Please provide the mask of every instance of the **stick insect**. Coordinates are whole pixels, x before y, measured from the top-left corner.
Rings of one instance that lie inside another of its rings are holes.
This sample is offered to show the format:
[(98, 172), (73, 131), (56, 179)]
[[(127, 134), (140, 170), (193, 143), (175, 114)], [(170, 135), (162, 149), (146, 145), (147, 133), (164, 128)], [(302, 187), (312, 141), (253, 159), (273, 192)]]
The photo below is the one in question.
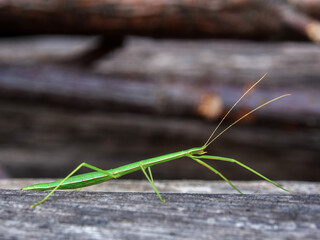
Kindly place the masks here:
[[(272, 99), (264, 103), (245, 114), (223, 130), (218, 135), (214, 136), (218, 129), (225, 119), (246, 94), (250, 92), (266, 75), (266, 73), (246, 91), (234, 104), (225, 115), (213, 131), (203, 146), (189, 149), (143, 160), (112, 169), (107, 170), (103, 170), (87, 163), (82, 163), (63, 179), (58, 180), (53, 182), (36, 184), (24, 187), (22, 190), (36, 190), (40, 191), (51, 190), (42, 200), (30, 206), (31, 209), (47, 200), (57, 189), (80, 189), (84, 187), (101, 183), (112, 179), (116, 179), (133, 172), (141, 170), (151, 185), (157, 195), (162, 202), (166, 200), (162, 198), (154, 183), (154, 180), (151, 171), (151, 167), (158, 164), (170, 161), (184, 157), (188, 157), (217, 174), (239, 193), (243, 193), (229, 180), (217, 170), (202, 160), (212, 160), (229, 162), (237, 164), (255, 174), (279, 188), (290, 193), (290, 190), (286, 189), (248, 166), (234, 159), (225, 157), (206, 155), (206, 148), (225, 132), (237, 123), (257, 110), (277, 100), (290, 95), (289, 93)], [(73, 176), (81, 167), (85, 167), (95, 171)]]

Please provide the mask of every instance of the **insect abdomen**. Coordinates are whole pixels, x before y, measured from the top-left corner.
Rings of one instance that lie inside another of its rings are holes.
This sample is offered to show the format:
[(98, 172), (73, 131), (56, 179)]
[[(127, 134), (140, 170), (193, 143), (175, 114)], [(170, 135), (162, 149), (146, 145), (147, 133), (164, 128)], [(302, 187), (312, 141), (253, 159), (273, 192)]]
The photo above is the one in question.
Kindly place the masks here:
[[(112, 177), (104, 175), (103, 173), (94, 172), (92, 173), (87, 173), (78, 175), (71, 177), (58, 188), (61, 189), (74, 189), (89, 186), (109, 180)], [(62, 180), (58, 180), (51, 182), (47, 183), (43, 183), (32, 185), (22, 188), (22, 190), (35, 190), (40, 191), (51, 190), (61, 183)]]

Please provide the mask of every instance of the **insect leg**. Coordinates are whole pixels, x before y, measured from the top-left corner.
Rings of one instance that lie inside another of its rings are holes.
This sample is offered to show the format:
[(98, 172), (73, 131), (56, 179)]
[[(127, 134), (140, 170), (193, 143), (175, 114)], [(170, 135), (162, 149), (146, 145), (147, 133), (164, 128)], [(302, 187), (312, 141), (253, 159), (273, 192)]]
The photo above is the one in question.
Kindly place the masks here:
[(166, 201), (167, 200), (163, 199), (162, 198), (154, 183), (153, 178), (152, 176), (150, 167), (148, 168), (150, 176), (150, 178), (148, 175), (145, 170), (145, 167), (141, 164), (139, 164), (140, 167), (142, 171), (146, 177), (148, 181), (149, 181), (153, 188), (155, 192), (158, 196), (161, 201), (165, 203)]
[(213, 160), (223, 161), (235, 163), (248, 170), (264, 179), (269, 182), (283, 190), (288, 192), (292, 193), (292, 191), (287, 189), (286, 189), (280, 185), (271, 180), (263, 175), (254, 170), (248, 166), (234, 159), (222, 157), (217, 156), (204, 155), (197, 157), (197, 158)]
[(86, 163), (82, 163), (76, 168), (67, 176), (47, 195), (40, 201), (30, 206), (30, 208), (34, 208), (35, 206), (39, 205), (48, 199), (59, 187), (73, 175), (82, 167), (86, 167), (88, 168), (112, 177), (112, 178), (116, 178), (113, 175), (103, 170), (91, 165)]
[(223, 175), (217, 170), (211, 166), (204, 162), (199, 159), (197, 158), (199, 157), (190, 156), (190, 158), (191, 158), (197, 162), (210, 170), (218, 175), (230, 185), (241, 194), (243, 194), (234, 184)]
[(152, 168), (148, 167), (149, 175), (152, 182), (154, 183), (153, 177), (152, 174), (151, 169)]

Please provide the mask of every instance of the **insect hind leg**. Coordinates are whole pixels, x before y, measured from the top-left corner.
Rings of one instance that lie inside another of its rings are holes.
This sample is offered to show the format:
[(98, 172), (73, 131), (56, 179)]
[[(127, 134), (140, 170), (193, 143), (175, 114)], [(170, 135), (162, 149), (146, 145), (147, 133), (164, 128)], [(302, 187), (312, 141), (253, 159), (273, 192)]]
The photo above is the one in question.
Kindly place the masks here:
[(103, 170), (92, 165), (88, 164), (84, 162), (85, 163), (82, 163), (77, 167), (68, 175), (48, 194), (40, 201), (30, 206), (30, 208), (33, 208), (39, 205), (45, 201), (57, 190), (58, 190), (61, 185), (65, 182), (78, 171), (79, 171), (80, 168), (85, 167), (86, 167), (95, 171), (100, 172), (104, 174), (113, 177), (111, 178), (115, 178), (113, 175)]

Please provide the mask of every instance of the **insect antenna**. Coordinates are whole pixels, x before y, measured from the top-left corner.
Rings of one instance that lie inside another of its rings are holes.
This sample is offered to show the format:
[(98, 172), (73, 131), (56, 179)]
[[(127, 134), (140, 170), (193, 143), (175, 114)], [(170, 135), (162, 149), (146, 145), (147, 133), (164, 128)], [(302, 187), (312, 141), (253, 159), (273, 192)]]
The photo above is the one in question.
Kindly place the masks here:
[(230, 113), (234, 108), (242, 99), (242, 98), (254, 88), (267, 74), (266, 72), (260, 79), (256, 82), (241, 96), (228, 111), (224, 116), (222, 119), (213, 131), (210, 136), (207, 140), (203, 146), (207, 147), (208, 146), (214, 141), (211, 141), (212, 138), (218, 129), (225, 119)]
[(277, 100), (283, 98), (287, 96), (289, 96), (292, 94), (286, 94), (272, 99), (264, 103), (247, 113), (234, 122), (222, 131), (216, 136), (207, 143), (206, 144), (205, 146), (207, 147), (214, 141), (219, 137), (226, 131), (234, 125), (243, 119), (257, 110)]

